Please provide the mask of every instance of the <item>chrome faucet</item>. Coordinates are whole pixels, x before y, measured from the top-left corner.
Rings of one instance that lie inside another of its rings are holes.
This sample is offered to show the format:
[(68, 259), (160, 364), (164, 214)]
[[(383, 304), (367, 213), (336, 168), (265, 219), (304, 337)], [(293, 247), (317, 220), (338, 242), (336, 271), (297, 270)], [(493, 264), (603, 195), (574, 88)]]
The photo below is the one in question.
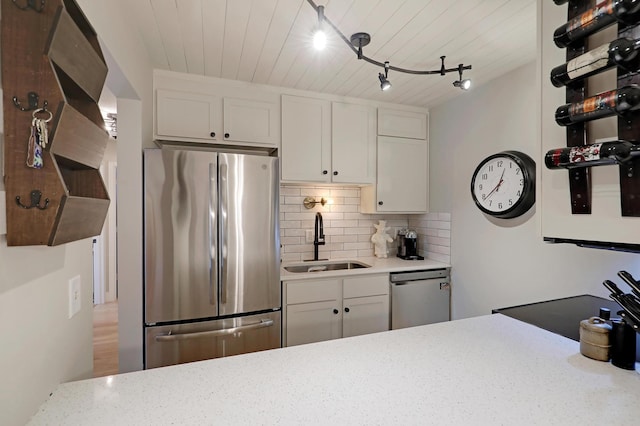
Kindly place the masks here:
[(314, 256), (313, 260), (319, 260), (318, 245), (325, 245), (325, 237), (323, 229), (323, 219), (321, 213), (317, 211), (315, 219), (314, 240), (313, 245), (314, 243)]

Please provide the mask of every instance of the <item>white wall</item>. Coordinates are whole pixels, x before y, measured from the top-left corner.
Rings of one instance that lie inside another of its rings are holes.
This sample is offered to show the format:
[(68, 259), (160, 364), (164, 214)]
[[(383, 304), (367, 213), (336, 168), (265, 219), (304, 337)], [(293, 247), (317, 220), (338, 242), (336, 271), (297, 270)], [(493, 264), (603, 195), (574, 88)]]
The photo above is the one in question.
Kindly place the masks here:
[(432, 211), (451, 212), (452, 305), (454, 319), (491, 313), (491, 308), (496, 308), (582, 294), (608, 295), (601, 282), (605, 279), (615, 280), (617, 270), (625, 269), (640, 277), (640, 263), (638, 255), (581, 248), (570, 245), (551, 245), (543, 242), (540, 231), (540, 202), (538, 201), (531, 211), (517, 219), (491, 219), (484, 215), (475, 207), (470, 194), (471, 175), (479, 162), (489, 155), (505, 150), (520, 150), (536, 160), (538, 173), (543, 165), (539, 135), (539, 102), (536, 66), (535, 61), (435, 108), (430, 111), (430, 205)]
[(142, 147), (152, 146), (152, 67), (146, 50), (137, 33), (136, 22), (131, 22), (127, 12), (129, 0), (112, 1), (76, 0), (98, 34), (109, 66), (107, 85), (117, 99), (118, 123), (118, 139), (117, 146), (118, 168), (117, 179), (118, 197), (117, 210), (118, 244), (119, 346), (119, 372), (141, 370), (143, 365), (142, 352), (142, 198)]

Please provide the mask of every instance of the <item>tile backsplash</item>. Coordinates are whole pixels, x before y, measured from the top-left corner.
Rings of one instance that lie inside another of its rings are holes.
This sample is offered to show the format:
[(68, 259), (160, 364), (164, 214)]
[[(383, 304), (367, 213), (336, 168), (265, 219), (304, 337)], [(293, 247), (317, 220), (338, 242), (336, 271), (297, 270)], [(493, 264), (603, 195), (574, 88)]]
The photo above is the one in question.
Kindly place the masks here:
[(450, 245), (451, 239), (451, 213), (429, 213), (421, 215), (409, 215), (409, 227), (418, 231), (418, 242), (420, 254), (430, 259), (447, 263), (451, 263)]
[[(396, 231), (409, 225), (409, 215), (380, 215), (360, 213), (360, 189), (356, 187), (316, 186), (300, 186), (283, 184), (280, 188), (280, 214), (281, 256), (283, 261), (301, 261), (313, 258), (314, 243), (306, 241), (306, 231), (310, 230), (313, 237), (316, 212), (322, 212), (326, 245), (319, 247), (319, 258), (348, 258), (374, 256), (374, 251), (371, 237), (375, 232), (374, 225), (381, 219), (386, 220), (390, 236), (395, 237)], [(318, 200), (322, 197), (331, 200), (331, 204), (320, 205), (319, 202), (313, 209), (306, 209), (303, 205), (303, 201), (308, 195)], [(395, 241), (388, 244), (390, 256), (395, 256)]]

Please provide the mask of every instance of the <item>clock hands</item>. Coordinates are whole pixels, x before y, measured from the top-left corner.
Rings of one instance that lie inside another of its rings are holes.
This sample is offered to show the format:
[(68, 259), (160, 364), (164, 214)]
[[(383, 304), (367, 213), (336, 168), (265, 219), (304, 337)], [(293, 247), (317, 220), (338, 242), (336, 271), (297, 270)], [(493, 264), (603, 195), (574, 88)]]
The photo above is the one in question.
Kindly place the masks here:
[(485, 200), (489, 199), (492, 194), (497, 191), (504, 181), (503, 179), (506, 169), (503, 169), (503, 171), (498, 183), (493, 189), (485, 198)]

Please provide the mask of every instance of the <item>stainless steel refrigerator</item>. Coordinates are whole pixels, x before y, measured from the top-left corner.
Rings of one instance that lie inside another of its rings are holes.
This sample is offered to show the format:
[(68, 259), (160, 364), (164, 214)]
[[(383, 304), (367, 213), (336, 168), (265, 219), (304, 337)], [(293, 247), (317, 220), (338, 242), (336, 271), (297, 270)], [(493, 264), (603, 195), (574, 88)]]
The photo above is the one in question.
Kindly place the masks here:
[(145, 272), (144, 287), (145, 369), (281, 347), (281, 294), (279, 278), (280, 256), (278, 159), (268, 156), (171, 149), (144, 150), (144, 234)]

